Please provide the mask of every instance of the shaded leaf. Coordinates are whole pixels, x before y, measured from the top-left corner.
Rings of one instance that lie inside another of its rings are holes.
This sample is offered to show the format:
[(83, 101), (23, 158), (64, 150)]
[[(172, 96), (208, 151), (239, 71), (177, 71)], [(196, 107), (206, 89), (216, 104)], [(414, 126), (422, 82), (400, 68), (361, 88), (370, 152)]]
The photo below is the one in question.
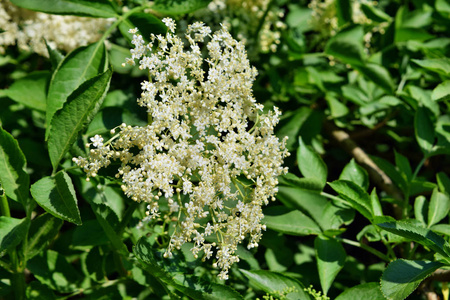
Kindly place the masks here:
[(199, 9), (207, 6), (212, 0), (155, 0), (153, 6), (152, 4), (152, 9), (158, 12), (163, 14), (174, 15), (184, 14), (188, 13), (193, 12)]
[(12, 135), (7, 132), (0, 126), (0, 183), (6, 194), (12, 200), (25, 204), (28, 198), (29, 192), (29, 175), (25, 172), (26, 164), (26, 159), (17, 142)]
[(0, 256), (5, 252), (17, 246), (25, 237), (27, 233), (29, 226), (29, 220), (25, 218), (23, 219), (11, 218), (13, 217), (0, 216)]
[(381, 291), (380, 286), (378, 282), (371, 282), (369, 283), (364, 283), (347, 289), (338, 296), (335, 300), (362, 300), (360, 299), (369, 300), (385, 300), (385, 299)]
[(299, 147), (297, 151), (297, 160), (299, 169), (304, 177), (309, 178), (315, 179), (322, 184), (322, 187), (324, 187), (326, 183), (327, 173), (327, 166), (319, 155), (311, 149), (305, 145), (301, 137), (299, 137)]
[(276, 296), (281, 292), (285, 291), (289, 289), (293, 289), (294, 291), (286, 295), (286, 299), (309, 300), (310, 296), (304, 292), (304, 288), (302, 284), (296, 280), (287, 276), (275, 272), (263, 270), (255, 270), (249, 271), (241, 269), (239, 270), (249, 279), (250, 285), (257, 289)]
[(32, 220), (30, 228), (28, 235), (28, 239), (26, 251), (26, 255), (28, 259), (30, 259), (42, 251), (51, 243), (58, 233), (63, 223), (61, 219), (53, 217), (50, 213), (45, 213)]
[(385, 270), (381, 279), (381, 289), (385, 297), (393, 300), (404, 299), (412, 293), (424, 279), (428, 277), (434, 271), (444, 265), (438, 262), (424, 261), (416, 261), (399, 259), (390, 263)]
[(46, 108), (47, 90), (48, 85), (50, 78), (50, 71), (36, 71), (38, 72), (33, 72), (26, 76), (16, 81), (11, 85), (9, 89), (5, 90), (5, 95), (17, 102), (23, 104), (29, 108), (45, 112)]
[(319, 226), (310, 218), (304, 214), (300, 211), (296, 210), (290, 210), (283, 206), (275, 206), (264, 209), (265, 216), (263, 220), (267, 227), (278, 232), (293, 235), (299, 236), (315, 234), (320, 234), (321, 230)]
[(139, 31), (143, 38), (147, 43), (150, 42), (150, 38), (151, 34), (159, 35), (157, 34), (165, 35), (167, 31), (167, 28), (163, 22), (152, 14), (138, 12), (130, 15), (124, 20), (119, 24), (119, 29), (123, 36), (127, 38), (128, 41), (131, 41), (133, 37), (133, 34), (129, 33), (130, 29), (138, 28)]
[(418, 107), (415, 115), (414, 122), (414, 126), (416, 139), (422, 151), (425, 155), (429, 154), (432, 150), (434, 144), (435, 138), (435, 133), (433, 124), (428, 113), (426, 109), (422, 107)]
[(31, 194), (38, 204), (48, 212), (58, 218), (80, 225), (82, 224), (75, 194), (75, 191), (71, 180), (67, 173), (60, 171), (53, 176), (42, 178), (31, 186)]
[(450, 210), (450, 200), (449, 196), (443, 193), (439, 192), (437, 188), (435, 188), (431, 196), (428, 213), (428, 227), (438, 223), (447, 216)]

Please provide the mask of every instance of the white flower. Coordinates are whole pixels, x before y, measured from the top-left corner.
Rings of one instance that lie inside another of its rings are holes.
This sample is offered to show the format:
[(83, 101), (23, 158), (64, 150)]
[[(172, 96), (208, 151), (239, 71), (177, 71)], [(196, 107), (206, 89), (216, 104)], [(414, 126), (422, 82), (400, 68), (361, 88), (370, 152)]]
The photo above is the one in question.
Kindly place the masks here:
[[(210, 29), (202, 23), (195, 23), (187, 28), (186, 38), (188, 46), (169, 29), (176, 27), (172, 19), (163, 19), (170, 31), (164, 36), (151, 36), (151, 43), (146, 46), (137, 31), (133, 37), (135, 47), (129, 63), (139, 60), (140, 68), (148, 70), (150, 80), (141, 83), (142, 91), (138, 104), (147, 110), (151, 122), (145, 127), (133, 127), (122, 124), (113, 140), (106, 142), (110, 147), (105, 147), (97, 136), (90, 139), (98, 145), (98, 149), (91, 149), (89, 159), (75, 157), (74, 162), (83, 168), (89, 176), (94, 176), (100, 168), (107, 166), (113, 158), (120, 160), (121, 165), (116, 176), (122, 179), (124, 193), (133, 200), (148, 202), (147, 216), (142, 222), (151, 222), (155, 217), (174, 221), (176, 225), (164, 256), (170, 257), (173, 249), (180, 249), (185, 242), (194, 241), (193, 254), (197, 255), (203, 250), (203, 259), (211, 259), (213, 246), (216, 251), (216, 264), (221, 270), (219, 277), (225, 280), (232, 264), (240, 260), (236, 254), (237, 246), (247, 236), (250, 240), (249, 246), (256, 247), (265, 228), (261, 223), (263, 216), (261, 207), (275, 196), (278, 176), (288, 170), (281, 165), (288, 154), (285, 148), (285, 140), (280, 141), (273, 133), (274, 127), (278, 122), (279, 110), (261, 116), (261, 105), (256, 103), (252, 93), (252, 85), (257, 73), (256, 69), (251, 67), (243, 45), (232, 38), (225, 27), (211, 35)], [(163, 196), (168, 203), (170, 210), (158, 210)], [(205, 237), (215, 234), (218, 243), (209, 244), (205, 242)], [(199, 43), (206, 43), (207, 57), (203, 58)], [(236, 211), (241, 212), (237, 218)]]

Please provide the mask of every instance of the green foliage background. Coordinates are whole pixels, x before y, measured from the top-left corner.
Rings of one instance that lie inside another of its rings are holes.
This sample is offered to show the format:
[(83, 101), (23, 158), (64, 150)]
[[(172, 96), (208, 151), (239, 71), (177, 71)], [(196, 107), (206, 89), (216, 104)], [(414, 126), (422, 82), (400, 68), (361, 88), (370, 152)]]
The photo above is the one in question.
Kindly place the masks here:
[[(260, 73), (254, 88), (255, 98), (267, 108), (277, 105), (284, 112), (276, 135), (289, 137), (288, 147), (292, 155), (286, 162), (290, 173), (281, 177), (277, 201), (266, 207), (264, 221), (268, 229), (257, 249), (239, 248), (240, 262), (234, 265), (226, 282), (216, 279), (217, 270), (194, 258), (186, 246), (170, 260), (162, 258), (162, 246), (167, 239), (158, 223), (148, 233), (135, 228), (143, 215), (143, 207), (122, 195), (119, 183), (103, 176), (86, 183), (84, 174), (70, 161), (74, 155), (85, 155), (83, 145), (93, 135), (106, 133), (118, 124), (146, 125), (146, 115), (136, 105), (142, 73), (138, 68), (121, 67), (130, 47), (128, 29), (137, 27), (145, 34), (166, 32), (160, 18), (168, 15), (180, 20), (195, 21), (195, 12), (210, 2), (199, 0), (114, 2), (106, 0), (87, 1), (81, 0), (49, 1), (13, 0), (14, 5), (45, 13), (117, 19), (97, 43), (64, 54), (49, 48), (50, 59), (10, 47), (0, 59), (0, 198), (0, 299), (67, 299), (71, 298), (104, 299), (253, 299), (258, 297), (288, 299), (420, 299), (436, 295), (448, 300), (450, 253), (450, 177), (450, 2), (446, 0), (380, 0), (376, 6), (362, 1), (361, 10), (370, 23), (354, 24), (352, 17), (352, 0), (337, 0), (333, 3), (338, 23), (335, 34), (325, 35), (311, 25), (312, 11), (307, 1), (272, 0), (269, 5), (285, 8), (284, 29), (276, 53), (262, 53), (250, 48), (250, 59)], [(383, 23), (384, 33), (374, 31), (369, 48), (365, 47), (364, 35)], [(154, 13), (143, 13), (150, 4)], [(123, 4), (131, 9), (122, 12)]]

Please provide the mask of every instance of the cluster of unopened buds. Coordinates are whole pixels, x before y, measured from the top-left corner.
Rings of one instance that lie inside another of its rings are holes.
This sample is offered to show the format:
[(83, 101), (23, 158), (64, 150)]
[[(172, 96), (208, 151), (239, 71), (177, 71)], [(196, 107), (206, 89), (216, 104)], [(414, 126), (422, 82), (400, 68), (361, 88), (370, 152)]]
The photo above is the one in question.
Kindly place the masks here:
[[(184, 40), (175, 34), (175, 22), (167, 17), (164, 21), (168, 29), (167, 35), (150, 35), (150, 43), (146, 44), (137, 29), (129, 30), (133, 35), (131, 57), (126, 63), (133, 65), (138, 62), (139, 68), (149, 72), (149, 80), (141, 82), (142, 92), (137, 104), (147, 109), (149, 121), (147, 126), (134, 127), (123, 124), (112, 131), (113, 137), (107, 141), (98, 135), (91, 138), (89, 158), (73, 158), (74, 162), (84, 169), (88, 177), (95, 177), (100, 169), (108, 166), (114, 159), (121, 162), (115, 177), (121, 178), (124, 194), (135, 201), (147, 203), (146, 217), (142, 221), (142, 226), (153, 220), (162, 220), (167, 224), (170, 237), (164, 257), (171, 257), (173, 249), (180, 249), (183, 244), (191, 242), (191, 251), (195, 257), (201, 257), (205, 260), (214, 257), (214, 266), (220, 269), (219, 279), (227, 279), (231, 265), (240, 260), (236, 254), (237, 246), (248, 238), (247, 248), (257, 247), (264, 229), (262, 207), (274, 199), (277, 192), (278, 176), (287, 172), (287, 168), (283, 167), (283, 159), (289, 155), (285, 147), (286, 138), (281, 140), (274, 135), (274, 127), (278, 123), (280, 114), (278, 108), (263, 114), (263, 106), (257, 103), (252, 94), (252, 86), (257, 73), (256, 69), (250, 66), (244, 46), (235, 40), (225, 27), (214, 33), (200, 21), (188, 26)], [(202, 45), (206, 46), (206, 51), (202, 51)]]

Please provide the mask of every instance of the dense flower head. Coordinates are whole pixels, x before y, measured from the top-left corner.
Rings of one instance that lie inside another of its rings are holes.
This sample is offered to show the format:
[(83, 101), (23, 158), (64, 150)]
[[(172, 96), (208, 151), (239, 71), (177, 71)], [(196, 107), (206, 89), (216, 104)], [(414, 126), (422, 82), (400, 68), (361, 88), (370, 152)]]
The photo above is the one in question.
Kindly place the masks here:
[[(212, 34), (210, 28), (199, 22), (189, 25), (186, 31), (185, 41), (175, 34), (176, 23), (167, 17), (163, 21), (169, 29), (166, 35), (152, 35), (147, 45), (137, 29), (129, 30), (133, 34), (131, 58), (127, 59), (128, 64), (138, 63), (140, 69), (148, 70), (150, 80), (141, 82), (142, 93), (137, 103), (148, 111), (149, 125), (142, 127), (134, 127), (123, 124), (118, 127), (119, 131), (111, 140), (105, 142), (101, 136), (91, 138), (89, 158), (74, 158), (74, 162), (84, 169), (89, 177), (96, 176), (100, 168), (108, 166), (112, 160), (120, 160), (121, 164), (115, 177), (122, 179), (124, 193), (135, 201), (147, 203), (147, 213), (141, 225), (159, 218), (173, 224), (165, 256), (170, 257), (174, 249), (180, 249), (183, 243), (193, 242), (191, 250), (195, 257), (202, 255), (204, 259), (210, 259), (216, 251), (214, 266), (221, 269), (219, 277), (225, 280), (232, 264), (240, 260), (236, 254), (237, 246), (248, 236), (248, 248), (257, 247), (264, 229), (262, 206), (267, 205), (277, 192), (277, 177), (288, 170), (282, 166), (285, 157), (289, 155), (285, 147), (286, 139), (280, 140), (274, 134), (274, 126), (278, 123), (280, 113), (277, 108), (264, 114), (262, 105), (257, 104), (251, 89), (258, 71), (249, 64), (244, 45), (234, 39), (225, 27)], [(207, 56), (203, 50), (202, 45), (206, 46)]]
[(3, 53), (8, 46), (17, 45), (21, 50), (34, 52), (47, 57), (48, 55), (45, 40), (50, 47), (59, 49), (68, 52), (80, 46), (84, 46), (96, 41), (101, 37), (103, 33), (112, 23), (111, 19), (53, 15), (29, 10), (18, 7), (14, 5), (8, 0), (2, 0), (0, 3), (0, 53)]

